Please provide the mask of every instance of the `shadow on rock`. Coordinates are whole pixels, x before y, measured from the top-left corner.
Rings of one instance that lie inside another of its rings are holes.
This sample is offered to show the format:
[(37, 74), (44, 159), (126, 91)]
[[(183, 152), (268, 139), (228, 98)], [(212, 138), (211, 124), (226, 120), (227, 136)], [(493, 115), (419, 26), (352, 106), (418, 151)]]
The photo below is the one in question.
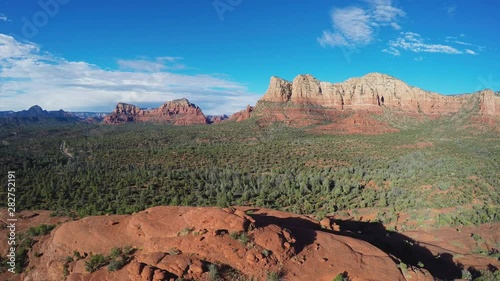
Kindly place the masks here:
[(333, 219), (332, 222), (336, 224), (340, 227), (340, 231), (332, 231), (334, 233), (363, 240), (377, 247), (390, 255), (399, 259), (406, 264), (417, 267), (422, 266), (426, 269), (436, 278), (447, 280), (451, 280), (457, 278), (461, 278), (461, 267), (453, 262), (453, 255), (449, 253), (441, 253), (435, 255), (425, 247), (409, 237), (399, 233), (386, 230), (382, 223), (363, 222), (346, 220), (337, 220)]
[(297, 254), (301, 252), (306, 246), (311, 244), (315, 242), (316, 235), (315, 231), (321, 229), (318, 224), (312, 221), (306, 219), (295, 217), (281, 218), (269, 215), (266, 213), (261, 214), (252, 214), (251, 216), (255, 221), (255, 226), (258, 228), (265, 227), (271, 225), (276, 225), (283, 229), (288, 229), (292, 233), (296, 240), (294, 247)]

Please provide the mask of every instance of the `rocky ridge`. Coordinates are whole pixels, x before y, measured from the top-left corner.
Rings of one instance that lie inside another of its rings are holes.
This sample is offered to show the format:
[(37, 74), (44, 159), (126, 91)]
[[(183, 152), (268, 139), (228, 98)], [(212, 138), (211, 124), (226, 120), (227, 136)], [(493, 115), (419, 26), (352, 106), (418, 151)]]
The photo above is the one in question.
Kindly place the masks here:
[(248, 105), (247, 108), (238, 112), (237, 112), (230, 116), (228, 120), (230, 120), (238, 122), (245, 120), (251, 117), (251, 115), (254, 110), (254, 109), (252, 106)]
[(344, 133), (379, 134), (399, 131), (387, 123), (373, 117), (377, 115), (381, 116), (389, 113), (393, 118), (408, 117), (418, 120), (426, 120), (456, 115), (465, 116), (474, 124), (486, 124), (490, 127), (496, 128), (500, 118), (500, 95), (488, 89), (469, 94), (453, 95), (447, 96), (413, 87), (400, 80), (385, 74), (371, 73), (362, 77), (349, 79), (341, 83), (322, 82), (310, 75), (299, 75), (291, 82), (275, 76), (271, 77), (267, 91), (254, 108), (245, 114), (239, 112), (229, 119), (239, 122), (256, 115), (258, 124), (263, 126), (275, 122), (282, 122), (287, 125), (297, 127), (303, 127), (313, 125), (320, 125), (316, 128), (311, 130), (317, 133)]
[(310, 75), (299, 75), (291, 82), (272, 76), (269, 87), (261, 101), (280, 102), (291, 102), (297, 104), (312, 104), (322, 106), (326, 108), (364, 110), (374, 112), (382, 112), (382, 106), (414, 114), (441, 115), (458, 112), (461, 108), (472, 106), (471, 98), (478, 97), (480, 102), (480, 114), (489, 116), (500, 117), (500, 99), (489, 89), (470, 94), (447, 96), (423, 90), (419, 88), (410, 86), (402, 81), (388, 75), (377, 73), (371, 73), (359, 78), (353, 78), (341, 83), (322, 82)]
[(62, 109), (57, 111), (48, 111), (43, 109), (39, 106), (38, 105), (34, 105), (27, 110), (17, 111), (19, 112), (11, 111), (6, 111), (0, 112), (0, 117), (7, 117), (30, 118), (70, 118), (74, 117), (71, 113), (63, 111)]
[(53, 111), (49, 111), (42, 109), (39, 105), (34, 105), (27, 110), (17, 111), (0, 111), (0, 123), (9, 124), (15, 124), (19, 125), (33, 123), (43, 123), (41, 124), (50, 123), (73, 123), (79, 121), (79, 118), (70, 113), (63, 110)]
[(178, 100), (168, 101), (158, 108), (149, 110), (142, 109), (137, 106), (131, 104), (121, 103), (117, 104), (113, 113), (105, 117), (103, 122), (106, 124), (115, 124), (131, 122), (156, 122), (169, 123), (177, 125), (208, 124), (207, 119), (200, 108), (190, 102), (186, 99), (176, 99)]

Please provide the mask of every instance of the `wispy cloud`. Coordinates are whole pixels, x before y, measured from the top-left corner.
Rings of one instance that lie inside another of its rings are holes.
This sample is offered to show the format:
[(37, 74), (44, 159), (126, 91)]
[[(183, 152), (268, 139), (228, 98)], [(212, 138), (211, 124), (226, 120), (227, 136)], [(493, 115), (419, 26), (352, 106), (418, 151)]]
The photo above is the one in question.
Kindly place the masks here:
[(390, 25), (396, 23), (399, 17), (403, 17), (407, 14), (402, 10), (393, 6), (392, 0), (367, 0), (367, 2), (373, 6), (371, 13), (375, 24), (384, 25)]
[(472, 55), (477, 55), (478, 53), (472, 50), (468, 49), (467, 50), (466, 48), (465, 53)]
[(10, 21), (8, 17), (5, 15), (0, 13), (0, 20), (3, 21)]
[(477, 50), (473, 52), (477, 53), (482, 51), (486, 48), (483, 46), (482, 46), (463, 41), (465, 36), (466, 35), (461, 34), (460, 37), (451, 36), (447, 36), (445, 41), (448, 43), (452, 44), (463, 45), (461, 46), (466, 46), (470, 49), (474, 49)]
[(319, 40), (320, 44), (323, 46), (337, 46), (362, 45), (370, 43), (373, 38), (373, 29), (370, 17), (365, 10), (355, 7), (346, 7), (348, 8), (334, 9), (331, 14), (331, 18), (334, 26), (335, 32), (325, 31), (323, 35)]
[(184, 64), (177, 63), (184, 58), (178, 57), (158, 57), (152, 60), (147, 58), (145, 58), (134, 60), (127, 60), (121, 59), (116, 62), (120, 68), (120, 69), (127, 70), (147, 72), (158, 72), (166, 70), (177, 70), (187, 68)]
[(396, 56), (400, 55), (402, 50), (410, 51), (417, 53), (431, 53), (454, 54), (477, 54), (469, 49), (461, 50), (456, 47), (449, 45), (432, 43), (428, 43), (426, 39), (419, 34), (411, 32), (402, 32), (398, 38), (394, 40), (388, 41), (388, 47), (381, 51), (386, 52)]
[(461, 41), (458, 41), (457, 40), (453, 41), (454, 43), (467, 46), (473, 46), (473, 44)]
[(373, 41), (375, 37), (376, 29), (381, 27), (390, 26), (398, 31), (401, 27), (398, 23), (399, 19), (407, 14), (402, 10), (392, 5), (392, 0), (365, 0), (367, 7), (363, 7), (352, 6), (341, 8), (334, 8), (330, 14), (334, 31), (324, 30), (322, 36), (317, 39), (321, 46), (326, 47), (348, 46), (353, 47), (367, 45)]
[(25, 43), (20, 42), (9, 36), (0, 34), (0, 110), (18, 110), (25, 109), (35, 104), (51, 110), (63, 109), (73, 111), (93, 110), (98, 111), (111, 111), (117, 102), (125, 102), (132, 103), (142, 106), (158, 106), (163, 102), (177, 98), (185, 97), (200, 106), (206, 114), (232, 113), (245, 108), (247, 104), (254, 104), (259, 97), (249, 93), (246, 86), (218, 75), (201, 74), (191, 75), (176, 73), (168, 70), (182, 58), (168, 57), (156, 58), (152, 60), (143, 59), (137, 60), (121, 60), (117, 63), (123, 69), (115, 70), (105, 70), (95, 65), (80, 61), (70, 61), (42, 51), (38, 45), (29, 42)]

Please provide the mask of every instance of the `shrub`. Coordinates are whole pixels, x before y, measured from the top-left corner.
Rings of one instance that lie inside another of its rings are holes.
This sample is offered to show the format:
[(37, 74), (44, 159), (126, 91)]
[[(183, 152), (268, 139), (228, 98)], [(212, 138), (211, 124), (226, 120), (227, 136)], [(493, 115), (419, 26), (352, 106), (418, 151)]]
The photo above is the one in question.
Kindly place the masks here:
[(464, 269), (463, 271), (462, 269), (462, 272), (461, 279), (468, 280), (472, 280), (472, 275), (469, 271)]
[(122, 248), (115, 247), (113, 248), (112, 249), (110, 254), (110, 258), (113, 259), (117, 258), (118, 256), (122, 255), (123, 251), (122, 252)]
[(268, 272), (266, 276), (266, 281), (279, 281), (280, 279), (280, 274), (277, 272)]
[(65, 263), (63, 267), (63, 276), (66, 277), (69, 275), (69, 267), (67, 263)]
[(129, 255), (133, 254), (136, 250), (136, 249), (130, 246), (125, 246), (122, 251), (124, 253), (122, 254)]
[(349, 281), (348, 273), (346, 272), (344, 272), (339, 274), (332, 280), (335, 281)]
[(243, 233), (240, 234), (238, 238), (239, 241), (244, 245), (245, 245), (249, 242), (249, 238), (247, 234), (243, 232)]
[(77, 259), (75, 260), (79, 260), (83, 258), (79, 252), (75, 250), (73, 253), (73, 256)]
[(107, 262), (106, 258), (103, 255), (99, 254), (95, 254), (97, 255), (93, 255), (89, 260), (85, 262), (85, 267), (86, 271), (91, 272), (91, 273), (96, 271), (105, 265)]
[(405, 263), (401, 262), (398, 266), (403, 274), (404, 275), (406, 276), (408, 268), (408, 267)]
[(182, 229), (178, 234), (178, 236), (185, 236), (192, 232), (193, 230), (194, 232), (194, 228), (190, 227), (189, 227)]
[(477, 242), (481, 242), (482, 240), (482, 238), (479, 234), (473, 233), (472, 232), (471, 237)]
[(496, 270), (494, 273), (488, 270), (479, 270), (480, 276), (474, 279), (476, 281), (496, 281), (500, 280), (500, 270)]
[(210, 264), (208, 267), (209, 272), (209, 276), (210, 280), (215, 281), (219, 280), (220, 279), (220, 275), (218, 267), (214, 264)]
[(34, 227), (30, 227), (27, 232), (28, 232), (28, 234), (34, 237), (35, 236), (41, 236), (49, 234), (55, 227), (55, 225), (51, 225), (44, 224)]
[(250, 240), (248, 234), (244, 232), (240, 233), (236, 232), (231, 232), (230, 235), (230, 237), (241, 242), (240, 243), (244, 244), (242, 245), (247, 245), (247, 244), (249, 241)]
[(239, 234), (238, 232), (237, 232), (231, 232), (230, 235), (231, 238), (236, 240), (237, 238), (238, 240)]
[(125, 260), (123, 258), (119, 258), (111, 261), (108, 266), (108, 271), (112, 272), (120, 269), (125, 265)]

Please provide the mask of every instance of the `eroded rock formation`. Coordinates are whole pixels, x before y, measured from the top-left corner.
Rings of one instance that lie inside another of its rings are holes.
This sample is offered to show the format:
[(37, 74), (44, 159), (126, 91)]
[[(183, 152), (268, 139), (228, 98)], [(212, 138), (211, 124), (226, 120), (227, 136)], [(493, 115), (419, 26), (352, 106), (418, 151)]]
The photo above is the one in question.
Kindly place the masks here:
[(322, 82), (310, 75), (299, 75), (291, 82), (276, 77), (272, 77), (267, 91), (260, 101), (279, 102), (291, 102), (295, 104), (309, 104), (321, 106), (326, 108), (362, 110), (373, 112), (381, 112), (384, 107), (412, 114), (439, 115), (444, 115), (457, 112), (463, 109), (471, 109), (479, 97), (480, 103), (480, 114), (491, 116), (500, 116), (500, 98), (490, 90), (486, 90), (472, 94), (447, 96), (423, 90), (419, 88), (410, 86), (402, 81), (388, 75), (377, 73), (371, 73), (359, 78), (353, 78), (341, 83)]
[(150, 122), (169, 123), (177, 125), (208, 124), (207, 119), (200, 108), (190, 102), (186, 99), (178, 99), (167, 102), (158, 108), (149, 110), (142, 109), (134, 105), (123, 103), (118, 103), (112, 114), (105, 117), (103, 122), (107, 124), (116, 124), (130, 122)]
[(241, 111), (237, 112), (230, 116), (228, 120), (232, 120), (238, 122), (245, 120), (251, 117), (251, 115), (254, 109), (252, 106), (248, 105), (246, 109)]

